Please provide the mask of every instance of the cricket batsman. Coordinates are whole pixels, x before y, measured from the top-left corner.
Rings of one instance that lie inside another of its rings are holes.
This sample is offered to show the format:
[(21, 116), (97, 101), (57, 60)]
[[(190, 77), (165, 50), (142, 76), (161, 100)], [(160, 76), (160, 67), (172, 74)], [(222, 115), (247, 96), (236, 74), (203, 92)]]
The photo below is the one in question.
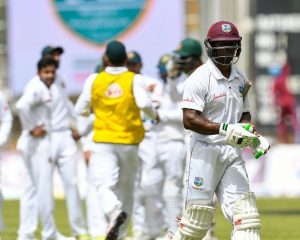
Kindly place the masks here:
[(185, 209), (180, 220), (178, 228), (172, 237), (173, 240), (202, 239), (211, 225), (215, 209), (212, 205), (214, 192), (217, 197), (224, 215), (228, 221), (232, 223), (233, 228), (231, 238), (233, 240), (260, 240), (260, 229), (261, 225), (260, 218), (256, 205), (255, 194), (250, 191), (248, 178), (244, 161), (241, 156), (241, 149), (249, 146), (254, 149), (254, 154), (261, 151), (265, 154), (270, 147), (266, 139), (254, 131), (253, 127), (250, 123), (251, 119), (248, 100), (244, 93), (247, 82), (246, 76), (235, 65), (241, 53), (241, 37), (235, 25), (231, 22), (221, 21), (212, 25), (207, 34), (205, 41), (206, 52), (209, 58), (207, 62), (194, 71), (185, 82), (182, 104), (184, 127), (192, 131), (192, 135), (188, 149), (188, 166), (187, 170), (188, 184), (185, 196)]

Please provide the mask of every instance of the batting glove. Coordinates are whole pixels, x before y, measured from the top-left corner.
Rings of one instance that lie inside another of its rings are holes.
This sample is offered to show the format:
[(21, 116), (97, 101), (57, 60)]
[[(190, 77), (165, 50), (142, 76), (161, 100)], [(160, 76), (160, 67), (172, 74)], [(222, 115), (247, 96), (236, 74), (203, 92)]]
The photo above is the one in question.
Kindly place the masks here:
[(253, 154), (257, 160), (259, 158), (262, 156), (267, 153), (267, 152), (270, 148), (270, 145), (266, 138), (260, 135), (259, 134), (257, 140), (254, 141), (251, 146), (253, 150)]
[(258, 137), (253, 133), (252, 133), (248, 130), (246, 130), (242, 123), (230, 124), (222, 123), (220, 126), (219, 130), (219, 134), (225, 136), (225, 140), (228, 144), (233, 146), (236, 147), (244, 148), (251, 145)]

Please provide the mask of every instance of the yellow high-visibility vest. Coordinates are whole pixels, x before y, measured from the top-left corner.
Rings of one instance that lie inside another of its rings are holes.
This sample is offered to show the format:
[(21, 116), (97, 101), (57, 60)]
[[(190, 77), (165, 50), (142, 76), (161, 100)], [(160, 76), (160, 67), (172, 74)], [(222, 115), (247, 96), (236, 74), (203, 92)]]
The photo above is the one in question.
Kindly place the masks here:
[(102, 71), (98, 75), (94, 81), (92, 88), (92, 105), (95, 116), (94, 127), (94, 134), (93, 138), (94, 142), (116, 143), (121, 144), (137, 144), (141, 142), (144, 136), (144, 130), (140, 114), (140, 110), (136, 104), (133, 92), (133, 83), (134, 73), (129, 71), (115, 75)]

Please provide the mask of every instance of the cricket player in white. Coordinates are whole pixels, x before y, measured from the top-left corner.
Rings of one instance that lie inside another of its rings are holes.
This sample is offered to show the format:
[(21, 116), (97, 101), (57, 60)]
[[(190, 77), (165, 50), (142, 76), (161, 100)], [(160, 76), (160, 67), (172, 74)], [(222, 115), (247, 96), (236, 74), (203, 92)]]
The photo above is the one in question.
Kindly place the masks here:
[[(181, 215), (183, 204), (183, 194), (182, 190), (183, 186), (183, 179), (186, 160), (186, 144), (185, 140), (187, 135), (182, 122), (182, 112), (180, 108), (181, 98), (182, 100), (184, 82), (188, 75), (190, 74), (198, 67), (202, 64), (201, 55), (202, 57), (202, 49), (199, 41), (191, 38), (187, 38), (182, 40), (179, 47), (168, 60), (165, 64), (167, 74), (164, 89), (164, 93), (160, 107), (158, 111), (161, 119), (158, 129), (157, 145), (160, 146), (159, 149), (158, 155), (163, 166), (164, 174), (164, 199), (166, 207), (166, 219), (168, 230), (174, 232), (177, 228), (176, 218)], [(170, 62), (172, 66), (170, 69)]]
[(244, 92), (247, 79), (233, 64), (237, 61), (241, 51), (241, 38), (236, 27), (230, 22), (221, 21), (214, 24), (209, 29), (205, 43), (206, 49), (209, 59), (205, 64), (201, 66), (186, 80), (185, 85), (182, 105), (183, 111), (184, 126), (193, 132), (188, 151), (188, 182), (185, 205), (185, 209), (177, 230), (172, 237), (176, 240), (193, 239), (202, 239), (211, 225), (214, 212), (212, 205), (213, 197), (215, 192), (225, 217), (233, 224), (232, 240), (260, 240), (260, 219), (256, 204), (254, 193), (250, 191), (248, 179), (244, 161), (241, 157), (241, 147), (252, 146), (255, 151), (258, 147), (266, 152), (269, 147), (268, 142), (258, 140), (258, 135), (254, 134), (252, 128), (246, 129), (243, 123), (251, 121), (251, 116), (247, 97)]
[(42, 239), (66, 239), (62, 235), (57, 232), (53, 217), (52, 177), (54, 166), (57, 166), (63, 181), (69, 213), (69, 219), (73, 235), (80, 239), (86, 234), (81, 207), (81, 203), (77, 187), (76, 165), (76, 159), (75, 157), (77, 149), (70, 130), (70, 121), (72, 117), (72, 111), (70, 103), (64, 88), (59, 80), (55, 78), (55, 72), (57, 65), (55, 60), (48, 58), (44, 58), (38, 62), (38, 76), (34, 77), (27, 85), (23, 95), (19, 100), (16, 105), (21, 120), (23, 131), (18, 143), (18, 148), (21, 152), (29, 175), (29, 180), (25, 192), (21, 199), (19, 239), (33, 239), (38, 223), (38, 213), (40, 214), (43, 224)]
[[(159, 161), (158, 152), (158, 147), (156, 141), (158, 132), (157, 130), (159, 123), (150, 119), (142, 113), (143, 119), (143, 123), (145, 130), (145, 136), (139, 147), (139, 155), (140, 165), (135, 187), (135, 195), (134, 208), (132, 220), (132, 226), (133, 234), (132, 239), (146, 240), (147, 239), (153, 239), (159, 236), (165, 227), (163, 212), (163, 198), (161, 190), (163, 189), (163, 170)], [(158, 108), (160, 107), (163, 87), (162, 82), (156, 79), (143, 75), (143, 79), (144, 81), (152, 101), (153, 107)], [(129, 70), (137, 74), (141, 74), (141, 70), (143, 65), (141, 55), (135, 51), (132, 51), (127, 54), (127, 66)]]
[[(0, 148), (2, 149), (4, 145), (7, 141), (10, 133), (11, 131), (13, 119), (9, 106), (2, 92), (0, 92)], [(4, 226), (2, 211), (3, 207), (3, 198), (2, 193), (0, 188), (0, 235), (3, 230)], [(0, 238), (1, 240), (1, 235)]]
[[(126, 227), (125, 220), (131, 216), (133, 204), (133, 193), (135, 176), (138, 166), (138, 145), (142, 140), (144, 136), (144, 131), (140, 114), (140, 109), (144, 111), (150, 118), (157, 119), (157, 113), (151, 104), (151, 100), (147, 92), (146, 87), (141, 75), (136, 75), (126, 69), (126, 52), (125, 47), (120, 41), (112, 41), (107, 44), (105, 55), (105, 61), (108, 64), (104, 71), (97, 74), (93, 74), (86, 80), (83, 91), (78, 100), (75, 107), (76, 112), (81, 115), (88, 115), (92, 106), (95, 115), (93, 144), (91, 157), (89, 167), (88, 194), (93, 194), (99, 198), (102, 204), (92, 205), (87, 206), (89, 232), (93, 240), (104, 239), (113, 240), (119, 238), (119, 230), (122, 226), (121, 238), (125, 236), (127, 231)], [(108, 219), (105, 225), (101, 224), (97, 218), (97, 214), (101, 208), (105, 213)]]

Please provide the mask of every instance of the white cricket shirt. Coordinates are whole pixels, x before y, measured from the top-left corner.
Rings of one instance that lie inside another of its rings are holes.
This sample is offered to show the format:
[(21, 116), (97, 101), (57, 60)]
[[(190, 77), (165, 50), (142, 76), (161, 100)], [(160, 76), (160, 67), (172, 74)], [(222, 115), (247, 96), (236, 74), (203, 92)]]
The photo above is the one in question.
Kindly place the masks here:
[[(184, 85), (184, 93), (181, 108), (194, 109), (200, 111), (210, 121), (218, 123), (235, 123), (239, 122), (243, 112), (249, 112), (249, 102), (247, 96), (244, 101), (243, 98), (242, 93), (247, 80), (245, 74), (232, 65), (230, 77), (228, 79), (224, 77), (220, 71), (215, 65), (212, 60), (208, 59), (208, 61), (197, 69), (193, 74), (189, 76)], [(192, 132), (192, 138), (209, 143), (218, 143), (224, 142), (224, 136), (218, 135), (204, 135)]]
[(33, 129), (37, 126), (43, 124), (44, 128), (47, 132), (56, 131), (62, 131), (70, 129), (70, 123), (74, 116), (72, 103), (70, 101), (60, 79), (57, 77), (49, 89), (40, 79), (39, 76), (35, 76), (28, 82), (26, 86), (23, 94), (16, 104), (17, 109), (21, 120), (23, 131), (29, 131)]

